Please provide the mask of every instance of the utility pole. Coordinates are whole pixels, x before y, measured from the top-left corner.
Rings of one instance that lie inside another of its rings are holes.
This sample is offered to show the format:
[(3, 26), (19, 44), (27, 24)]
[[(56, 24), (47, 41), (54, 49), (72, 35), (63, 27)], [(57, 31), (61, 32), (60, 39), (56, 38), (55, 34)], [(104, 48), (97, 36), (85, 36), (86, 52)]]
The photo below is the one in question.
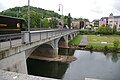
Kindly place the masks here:
[(28, 31), (30, 31), (30, 0), (28, 0)]

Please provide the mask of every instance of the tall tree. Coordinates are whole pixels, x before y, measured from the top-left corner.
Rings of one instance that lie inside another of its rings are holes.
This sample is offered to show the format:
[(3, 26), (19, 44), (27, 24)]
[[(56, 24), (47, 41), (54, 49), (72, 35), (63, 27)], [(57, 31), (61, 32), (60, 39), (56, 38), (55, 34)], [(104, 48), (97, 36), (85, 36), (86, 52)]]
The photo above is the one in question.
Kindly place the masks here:
[(49, 23), (47, 18), (44, 18), (43, 21), (43, 26), (44, 28), (48, 28), (49, 27)]
[(52, 28), (56, 28), (56, 26), (58, 22), (56, 19), (57, 18), (52, 18), (49, 22), (49, 26)]
[(69, 12), (67, 22), (68, 23), (68, 27), (71, 28), (71, 16)]

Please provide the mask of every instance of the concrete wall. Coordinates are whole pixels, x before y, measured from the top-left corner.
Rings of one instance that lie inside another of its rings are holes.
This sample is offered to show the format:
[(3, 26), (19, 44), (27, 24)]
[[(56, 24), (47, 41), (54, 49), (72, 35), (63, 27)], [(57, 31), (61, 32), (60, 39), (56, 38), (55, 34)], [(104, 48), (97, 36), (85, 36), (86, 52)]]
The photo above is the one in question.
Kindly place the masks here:
[(13, 55), (8, 57), (1, 60), (0, 61), (0, 69), (8, 71), (19, 72), (19, 73), (23, 73), (27, 74), (26, 60), (25, 54), (24, 50), (23, 52), (16, 54)]

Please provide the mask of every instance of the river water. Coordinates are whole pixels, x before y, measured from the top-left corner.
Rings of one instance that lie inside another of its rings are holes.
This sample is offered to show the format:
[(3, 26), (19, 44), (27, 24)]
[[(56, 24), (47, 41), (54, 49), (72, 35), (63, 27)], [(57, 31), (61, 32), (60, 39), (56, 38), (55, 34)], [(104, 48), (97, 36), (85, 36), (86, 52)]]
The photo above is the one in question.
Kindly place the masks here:
[(55, 78), (65, 80), (85, 80), (87, 78), (97, 79), (104, 80), (120, 80), (120, 57), (114, 54), (115, 55), (104, 55), (104, 53), (102, 52), (92, 52), (92, 53), (89, 51), (80, 50), (64, 49), (60, 49), (59, 51), (59, 55), (60, 54), (68, 55), (69, 52), (69, 55), (73, 55), (73, 56), (77, 57), (77, 60), (70, 63), (51, 62), (38, 60), (28, 58), (30, 59), (27, 60), (28, 72), (29, 74), (34, 75), (40, 76), (47, 77)]

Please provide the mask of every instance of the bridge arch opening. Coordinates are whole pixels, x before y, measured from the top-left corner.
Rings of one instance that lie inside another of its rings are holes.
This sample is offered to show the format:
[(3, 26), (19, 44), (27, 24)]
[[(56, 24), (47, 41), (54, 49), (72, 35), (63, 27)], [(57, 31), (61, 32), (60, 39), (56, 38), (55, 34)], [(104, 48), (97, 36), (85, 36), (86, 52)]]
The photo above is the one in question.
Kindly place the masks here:
[(56, 51), (51, 45), (47, 44), (43, 44), (39, 46), (32, 52), (32, 55), (31, 53), (30, 58), (37, 58), (44, 57), (53, 58), (57, 56), (58, 54), (57, 55)]
[(68, 41), (72, 40), (72, 36), (70, 35), (68, 35)]
[(62, 36), (58, 42), (58, 48), (67, 48), (68, 47), (68, 43), (66, 39), (63, 37)]

